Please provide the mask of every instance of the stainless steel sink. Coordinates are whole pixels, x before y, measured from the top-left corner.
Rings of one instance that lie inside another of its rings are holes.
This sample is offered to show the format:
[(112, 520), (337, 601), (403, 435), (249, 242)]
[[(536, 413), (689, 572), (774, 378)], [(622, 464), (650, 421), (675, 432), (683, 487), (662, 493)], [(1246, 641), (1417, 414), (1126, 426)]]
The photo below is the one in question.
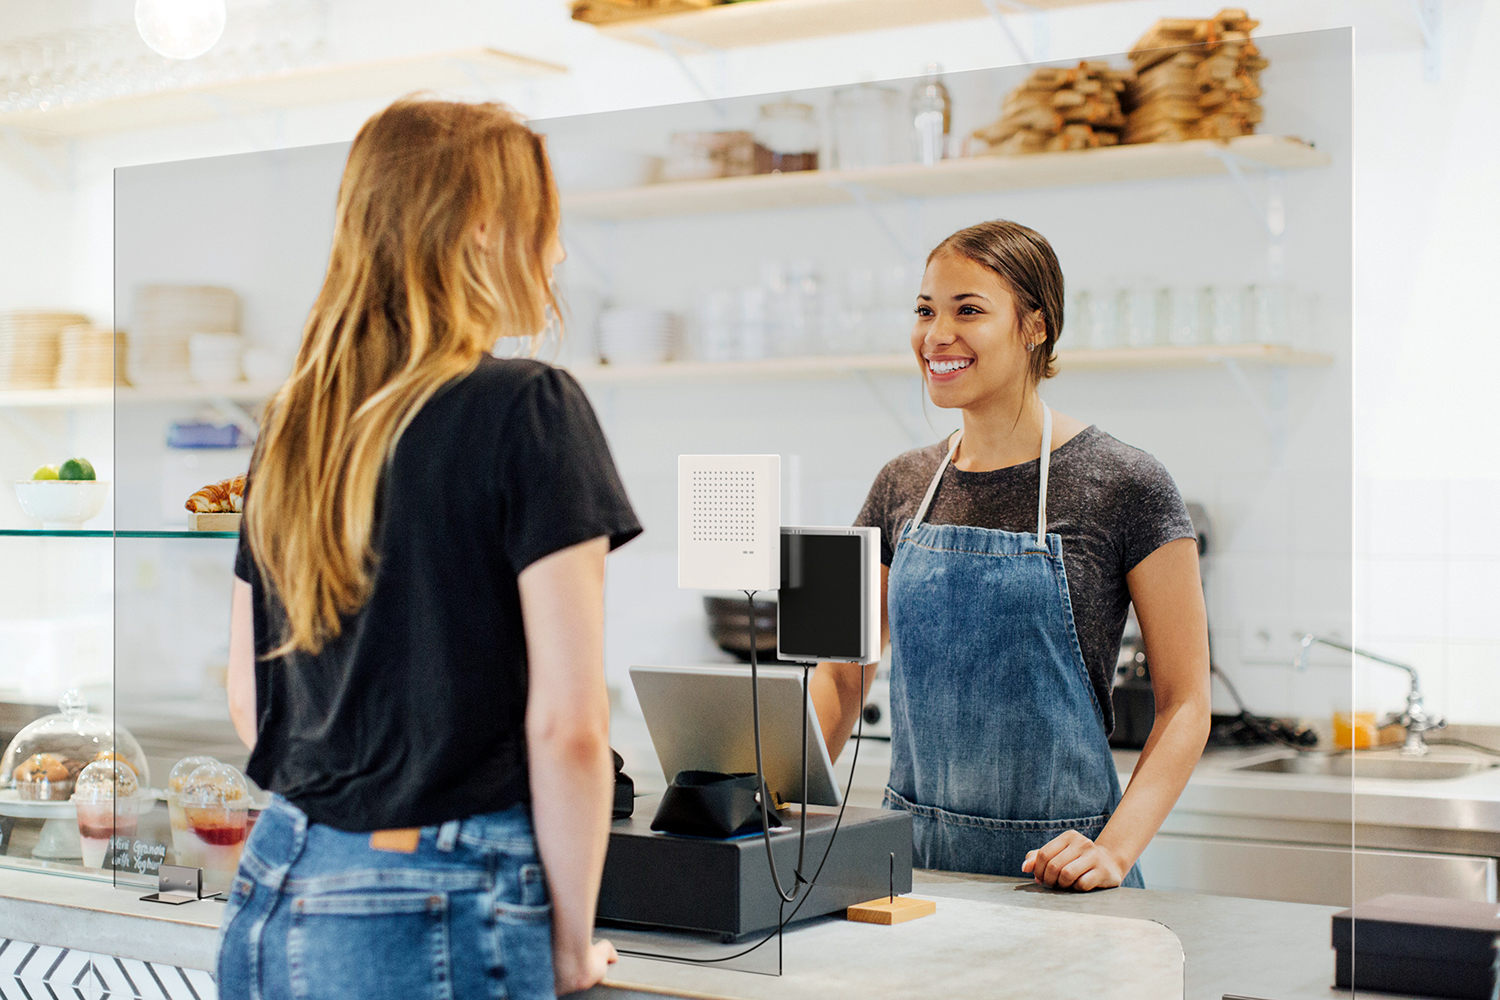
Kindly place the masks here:
[(1232, 770), (1250, 772), (1408, 780), (1437, 780), (1458, 778), (1488, 770), (1500, 765), (1500, 758), (1491, 759), (1451, 756), (1400, 757), (1393, 754), (1386, 755), (1348, 754), (1334, 756), (1300, 754), (1262, 761), (1237, 767)]

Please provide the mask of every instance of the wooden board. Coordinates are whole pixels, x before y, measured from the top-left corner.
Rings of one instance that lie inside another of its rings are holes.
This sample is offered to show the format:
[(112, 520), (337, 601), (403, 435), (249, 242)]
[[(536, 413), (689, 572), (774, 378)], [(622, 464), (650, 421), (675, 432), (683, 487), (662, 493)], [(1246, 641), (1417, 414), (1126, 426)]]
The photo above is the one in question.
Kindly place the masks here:
[[(746, 0), (695, 11), (637, 19), (603, 26), (599, 30), (613, 38), (652, 46), (661, 35), (720, 50), (958, 20), (986, 18), (990, 15), (983, 0)], [(1027, 0), (1028, 7), (1049, 8), (1104, 2), (1108, 0)], [(1000, 0), (1000, 7), (1008, 13), (1018, 13), (1019, 7)]]
[(239, 513), (205, 513), (188, 511), (188, 526), (190, 531), (228, 532), (236, 532), (240, 530), (241, 519), (243, 515)]
[(888, 897), (848, 907), (846, 913), (847, 919), (858, 922), (886, 925), (893, 925), (928, 916), (936, 912), (935, 901), (905, 896), (899, 896), (892, 899)]

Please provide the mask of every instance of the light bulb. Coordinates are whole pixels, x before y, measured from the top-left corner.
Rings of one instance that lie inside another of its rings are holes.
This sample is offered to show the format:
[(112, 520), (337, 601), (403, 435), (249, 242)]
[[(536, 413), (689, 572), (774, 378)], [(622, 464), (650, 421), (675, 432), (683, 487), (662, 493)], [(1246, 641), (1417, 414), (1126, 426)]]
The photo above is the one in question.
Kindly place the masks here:
[(226, 22), (225, 0), (136, 0), (135, 17), (139, 33), (148, 46), (165, 57), (183, 60), (193, 59), (207, 52), (221, 38)]

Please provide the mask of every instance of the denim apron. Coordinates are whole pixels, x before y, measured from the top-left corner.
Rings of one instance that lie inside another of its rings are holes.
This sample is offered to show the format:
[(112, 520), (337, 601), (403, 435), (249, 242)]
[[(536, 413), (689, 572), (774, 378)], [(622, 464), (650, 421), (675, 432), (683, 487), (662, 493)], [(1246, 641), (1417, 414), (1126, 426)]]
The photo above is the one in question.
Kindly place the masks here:
[[(1021, 877), (1025, 855), (1070, 829), (1096, 840), (1120, 800), (1121, 791), (1107, 741), (1104, 718), (1080, 652), (1058, 535), (1045, 532), (1052, 415), (1044, 403), (1037, 534), (922, 522), (962, 438), (957, 432), (916, 513), (898, 538), (888, 583), (891, 660), (891, 772), (884, 805), (913, 815), (914, 864), (922, 868)], [(1132, 867), (1122, 884), (1142, 887), (1138, 866)]]

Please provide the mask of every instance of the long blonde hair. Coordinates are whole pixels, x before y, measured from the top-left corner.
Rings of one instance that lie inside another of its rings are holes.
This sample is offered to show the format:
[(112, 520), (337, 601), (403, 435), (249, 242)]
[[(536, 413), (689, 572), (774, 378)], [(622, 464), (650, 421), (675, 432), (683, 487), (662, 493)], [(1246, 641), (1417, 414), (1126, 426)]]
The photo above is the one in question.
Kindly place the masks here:
[(558, 231), (559, 205), (542, 138), (503, 106), (404, 98), (366, 121), (352, 144), (339, 191), (333, 244), (325, 282), (307, 320), (294, 372), (270, 403), (256, 447), (245, 513), (250, 548), (264, 580), (285, 610), (277, 656), (296, 650), (316, 653), (342, 631), (342, 618), (362, 608), (372, 588), (376, 560), (371, 539), (381, 475), (408, 423), (440, 387), (472, 370), (501, 336), (536, 336), (557, 312), (547, 258)]

